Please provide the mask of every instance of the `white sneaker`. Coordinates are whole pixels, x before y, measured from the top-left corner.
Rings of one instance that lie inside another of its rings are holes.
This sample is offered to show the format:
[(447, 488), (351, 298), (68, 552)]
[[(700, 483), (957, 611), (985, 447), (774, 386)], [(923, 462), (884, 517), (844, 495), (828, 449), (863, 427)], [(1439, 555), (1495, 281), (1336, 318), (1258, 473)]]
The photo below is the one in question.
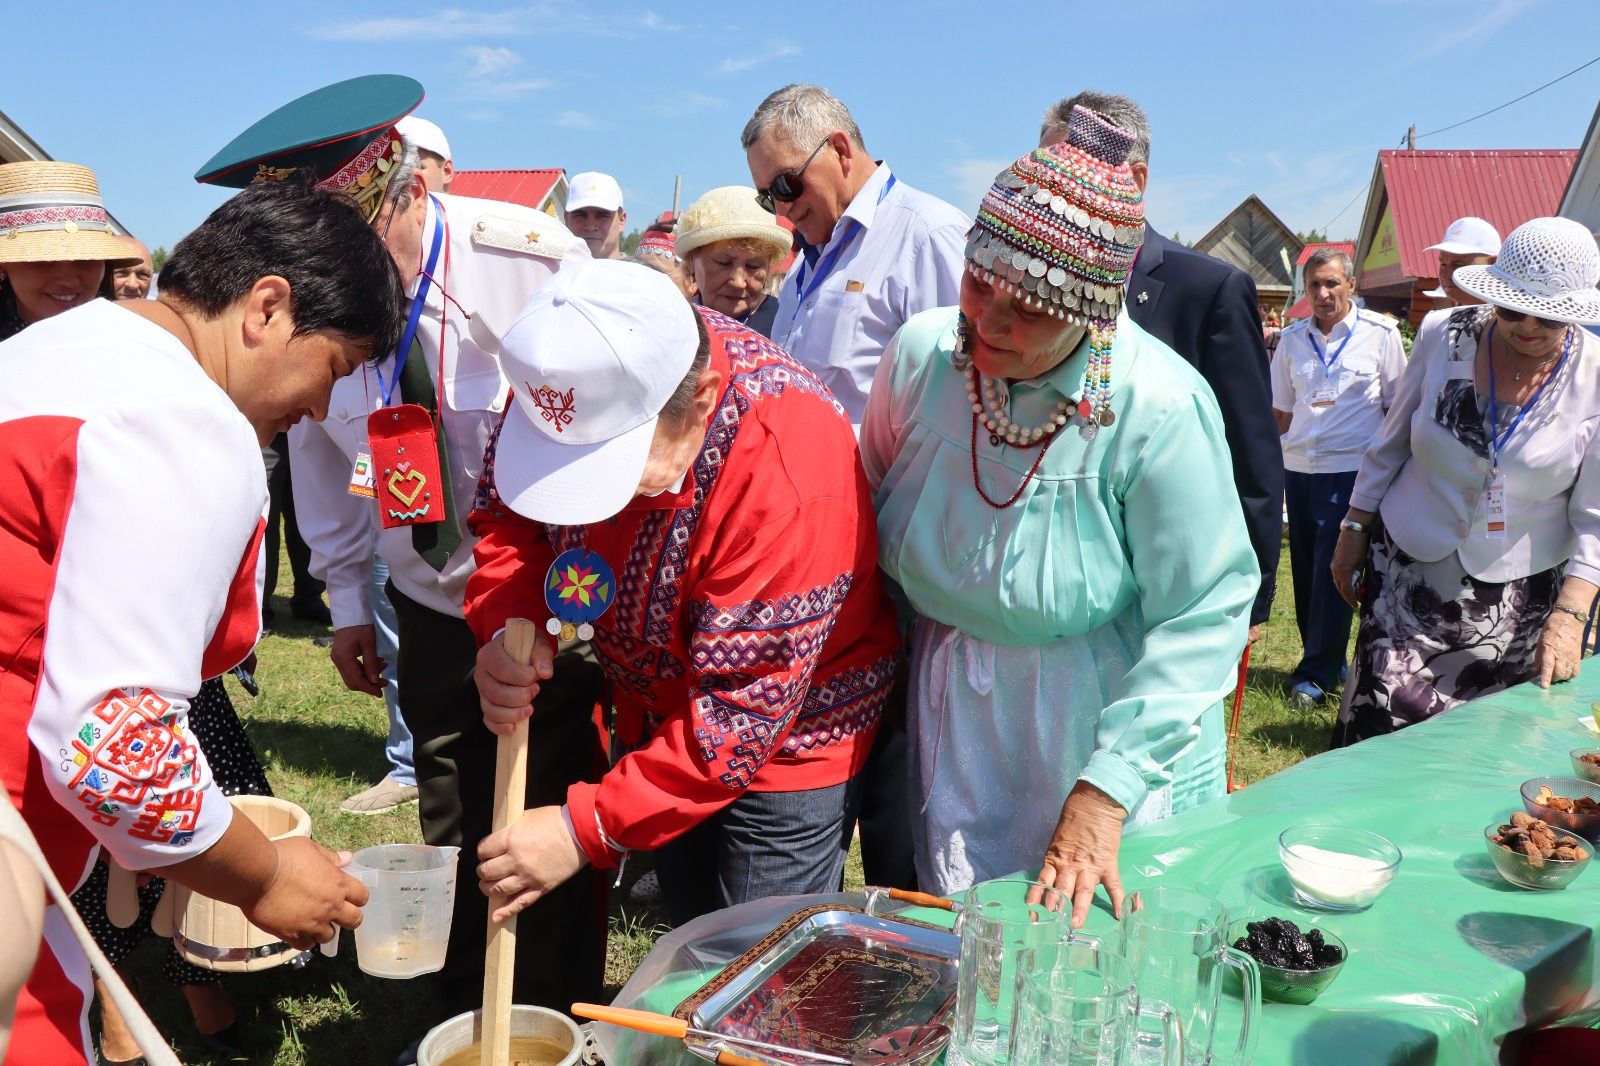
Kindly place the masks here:
[(397, 781), (391, 776), (387, 776), (376, 785), (348, 798), (340, 805), (339, 810), (344, 813), (359, 815), (374, 815), (387, 812), (418, 799), (418, 788), (414, 785), (406, 785)]

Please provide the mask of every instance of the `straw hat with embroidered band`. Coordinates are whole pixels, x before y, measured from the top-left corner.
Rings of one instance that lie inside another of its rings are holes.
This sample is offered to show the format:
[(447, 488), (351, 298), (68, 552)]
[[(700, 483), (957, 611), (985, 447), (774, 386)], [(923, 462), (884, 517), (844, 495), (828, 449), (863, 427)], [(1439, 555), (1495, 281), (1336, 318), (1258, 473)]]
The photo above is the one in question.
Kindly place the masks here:
[(50, 161), (24, 161), (0, 165), (0, 263), (82, 261), (130, 262), (127, 250), (113, 229), (93, 171), (78, 164)]

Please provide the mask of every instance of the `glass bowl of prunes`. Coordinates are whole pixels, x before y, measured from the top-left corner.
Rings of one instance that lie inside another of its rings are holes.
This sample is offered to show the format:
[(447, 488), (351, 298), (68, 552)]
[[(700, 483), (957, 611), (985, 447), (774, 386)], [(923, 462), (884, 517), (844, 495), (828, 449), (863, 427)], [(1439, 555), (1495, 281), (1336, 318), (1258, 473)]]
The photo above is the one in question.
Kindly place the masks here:
[(1349, 954), (1343, 940), (1328, 930), (1308, 924), (1303, 928), (1292, 921), (1277, 917), (1239, 919), (1230, 925), (1228, 941), (1233, 946), (1256, 960), (1261, 976), (1262, 999), (1291, 1004), (1310, 1004), (1336, 979)]

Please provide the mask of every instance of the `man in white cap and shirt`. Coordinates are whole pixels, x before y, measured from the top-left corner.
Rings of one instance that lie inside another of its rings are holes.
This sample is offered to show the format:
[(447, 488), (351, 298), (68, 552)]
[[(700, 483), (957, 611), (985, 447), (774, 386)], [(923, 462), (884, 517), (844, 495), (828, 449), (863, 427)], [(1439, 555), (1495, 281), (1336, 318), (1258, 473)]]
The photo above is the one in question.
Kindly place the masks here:
[(581, 172), (570, 178), (566, 204), (565, 221), (568, 229), (587, 243), (593, 259), (622, 259), (620, 244), (627, 218), (620, 186), (613, 176), (599, 172)]
[[(864, 765), (892, 682), (898, 634), (877, 565), (876, 521), (850, 422), (827, 388), (770, 340), (709, 309), (690, 306), (666, 276), (638, 264), (601, 262), (566, 269), (538, 293), (505, 336), (501, 359), (515, 395), (490, 450), (473, 515), (479, 566), (467, 588), (466, 616), (482, 644), (475, 674), (486, 724), (500, 733), (530, 714), (530, 699), (565, 670), (549, 637), (589, 639), (612, 684), (620, 737), (630, 749), (596, 784), (571, 784), (563, 801), (530, 810), (478, 848), (480, 889), (507, 897), (513, 914), (585, 867), (617, 868), (631, 850), (652, 850), (669, 918), (678, 925), (709, 911), (766, 896), (838, 891)], [(532, 667), (513, 663), (500, 635), (509, 617), (532, 617), (542, 628)]]
[(422, 175), (429, 191), (434, 193), (449, 192), (455, 173), (450, 145), (443, 131), (437, 124), (414, 115), (409, 115), (399, 120), (396, 126), (399, 132), (419, 150), (418, 173)]

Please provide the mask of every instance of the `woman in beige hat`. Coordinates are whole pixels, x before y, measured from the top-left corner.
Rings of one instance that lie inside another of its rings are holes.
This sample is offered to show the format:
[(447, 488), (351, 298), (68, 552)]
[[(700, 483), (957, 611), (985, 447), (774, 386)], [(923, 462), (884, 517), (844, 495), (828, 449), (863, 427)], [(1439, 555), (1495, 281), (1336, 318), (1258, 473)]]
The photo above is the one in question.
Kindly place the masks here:
[(679, 218), (676, 229), (676, 250), (695, 289), (696, 301), (770, 337), (778, 301), (767, 297), (768, 276), (787, 257), (793, 237), (757, 204), (755, 188), (735, 185), (712, 189), (695, 201)]
[(110, 226), (93, 171), (73, 163), (28, 161), (0, 165), (0, 341), (34, 323), (100, 297), (115, 299), (110, 265), (128, 259), (128, 252)]

